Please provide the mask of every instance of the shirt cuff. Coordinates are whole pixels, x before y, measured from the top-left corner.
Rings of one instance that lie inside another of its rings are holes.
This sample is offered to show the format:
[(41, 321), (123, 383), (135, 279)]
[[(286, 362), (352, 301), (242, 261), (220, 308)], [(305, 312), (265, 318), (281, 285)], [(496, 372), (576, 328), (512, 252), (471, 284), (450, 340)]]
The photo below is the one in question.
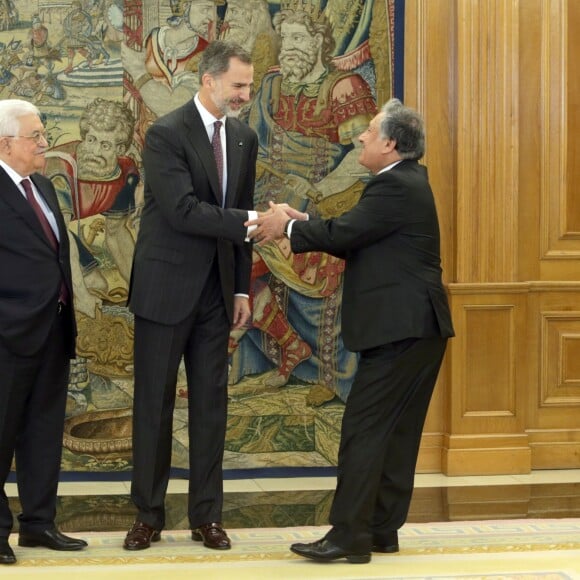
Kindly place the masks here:
[[(293, 226), (294, 223), (299, 220), (293, 219), (291, 219), (288, 224), (286, 231), (287, 231), (287, 235), (288, 239), (290, 239)], [(309, 214), (306, 214), (306, 219), (302, 221), (309, 221)]]
[[(255, 210), (248, 210), (248, 221), (252, 221), (257, 219), (258, 217), (258, 212)], [(251, 241), (249, 237), (250, 233), (256, 229), (258, 225), (251, 225), (253, 226), (248, 226), (246, 234), (245, 242), (249, 242)]]
[(295, 219), (291, 219), (288, 223), (286, 230), (288, 239), (290, 239), (292, 231), (293, 225), (297, 220)]

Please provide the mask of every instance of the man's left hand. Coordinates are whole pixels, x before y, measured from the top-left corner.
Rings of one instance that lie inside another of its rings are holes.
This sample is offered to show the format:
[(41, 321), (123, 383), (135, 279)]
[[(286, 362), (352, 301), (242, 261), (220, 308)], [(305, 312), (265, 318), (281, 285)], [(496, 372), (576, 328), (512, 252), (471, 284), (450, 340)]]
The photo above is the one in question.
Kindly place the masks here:
[(251, 311), (248, 298), (244, 296), (234, 296), (233, 320), (233, 324), (232, 329), (239, 329), (243, 327), (247, 324), (250, 319), (251, 315)]

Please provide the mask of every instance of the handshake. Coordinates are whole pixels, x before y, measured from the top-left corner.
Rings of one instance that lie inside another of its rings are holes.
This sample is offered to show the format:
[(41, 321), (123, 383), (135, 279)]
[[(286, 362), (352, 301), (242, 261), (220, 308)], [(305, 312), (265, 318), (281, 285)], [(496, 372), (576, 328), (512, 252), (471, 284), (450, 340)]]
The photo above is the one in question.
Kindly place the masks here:
[(257, 219), (247, 221), (244, 225), (248, 228), (248, 237), (261, 246), (269, 242), (281, 239), (284, 235), (285, 228), (287, 223), (292, 220), (308, 220), (308, 214), (299, 211), (291, 207), (287, 203), (277, 204), (269, 202), (270, 207), (267, 211), (259, 212)]

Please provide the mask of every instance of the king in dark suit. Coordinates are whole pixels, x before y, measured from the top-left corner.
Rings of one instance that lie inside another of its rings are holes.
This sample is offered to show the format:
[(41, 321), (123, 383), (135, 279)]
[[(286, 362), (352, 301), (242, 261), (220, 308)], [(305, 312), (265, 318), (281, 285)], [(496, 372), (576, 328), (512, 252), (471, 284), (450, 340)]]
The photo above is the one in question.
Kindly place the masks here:
[(406, 520), (413, 489), (415, 467), (424, 422), (448, 339), (453, 333), (448, 301), (441, 277), (439, 228), (434, 199), (425, 168), (417, 163), (424, 153), (424, 131), (422, 117), (393, 98), (371, 122), (369, 127), (360, 137), (362, 148), (359, 161), (376, 175), (368, 182), (357, 206), (336, 219), (304, 221), (309, 217), (288, 207), (276, 206), (273, 214), (249, 223), (259, 226), (251, 235), (262, 244), (286, 234), (295, 253), (320, 250), (345, 259), (342, 323), (342, 334), (346, 348), (360, 354), (358, 367), (344, 412), (338, 460), (338, 481), (330, 516), (332, 527), (323, 539), (309, 544), (293, 544), (291, 551), (320, 562), (344, 558), (353, 563), (365, 563), (371, 560), (371, 552), (398, 552), (397, 530)]
[(72, 285), (67, 232), (52, 183), (36, 172), (43, 169), (47, 142), (39, 111), (34, 105), (22, 100), (0, 100), (0, 487), (0, 563), (12, 564), (17, 560), (8, 543), (13, 521), (4, 487), (14, 456), (22, 512), (19, 516), (19, 545), (27, 547), (41, 546), (59, 550), (77, 550), (87, 546), (86, 542), (64, 536), (55, 527), (56, 505), (70, 359), (74, 357), (76, 329), (73, 307)]
[(130, 308), (135, 315), (133, 454), (132, 498), (139, 512), (123, 546), (130, 550), (145, 549), (158, 540), (165, 523), (164, 501), (170, 473), (173, 413), (178, 367), (183, 356), (188, 382), (189, 484), (188, 515), (194, 539), (213, 549), (230, 549), (230, 541), (221, 523), (223, 496), (222, 466), (227, 416), (227, 346), (230, 329), (243, 326), (250, 317), (249, 296), (251, 249), (244, 224), (252, 210), (258, 139), (253, 131), (234, 117), (249, 97), (254, 74), (249, 54), (236, 44), (216, 41), (204, 50), (199, 66), (201, 91), (186, 105), (158, 119), (147, 132), (143, 154), (145, 177), (145, 202), (136, 244), (129, 299)]

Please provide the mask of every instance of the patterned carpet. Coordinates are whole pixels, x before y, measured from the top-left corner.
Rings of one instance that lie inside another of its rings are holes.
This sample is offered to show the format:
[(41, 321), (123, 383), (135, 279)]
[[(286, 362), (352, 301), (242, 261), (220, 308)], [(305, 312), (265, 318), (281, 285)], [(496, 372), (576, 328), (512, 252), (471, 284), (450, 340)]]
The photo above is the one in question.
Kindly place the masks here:
[(320, 538), (328, 528), (316, 527), (229, 530), (234, 548), (225, 552), (211, 551), (192, 541), (187, 531), (163, 532), (161, 541), (148, 550), (139, 552), (127, 552), (121, 548), (124, 532), (76, 534), (89, 541), (89, 548), (81, 552), (58, 552), (42, 549), (24, 549), (17, 546), (16, 537), (12, 536), (11, 541), (18, 559), (18, 565), (2, 567), (1, 578), (77, 578), (85, 580), (94, 578), (125, 579), (169, 578), (173, 580), (196, 577), (206, 580), (295, 579), (362, 580), (394, 578), (473, 580), (565, 580), (580, 579), (580, 519), (553, 519), (549, 520), (514, 520), (409, 524), (400, 531), (401, 552), (393, 555), (374, 555), (370, 564), (359, 566), (340, 562), (321, 564), (306, 561), (288, 551), (289, 544), (299, 541), (313, 541)]

